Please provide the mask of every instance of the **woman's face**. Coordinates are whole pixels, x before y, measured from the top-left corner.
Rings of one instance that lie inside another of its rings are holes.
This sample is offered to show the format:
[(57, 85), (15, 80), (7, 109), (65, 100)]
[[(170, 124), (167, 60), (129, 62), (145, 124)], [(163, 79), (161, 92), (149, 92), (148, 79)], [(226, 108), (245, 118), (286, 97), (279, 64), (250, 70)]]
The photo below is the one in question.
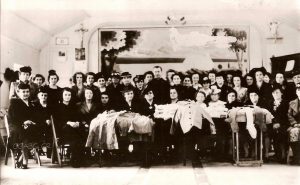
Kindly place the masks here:
[(29, 89), (19, 89), (18, 91), (18, 95), (20, 98), (20, 99), (24, 100), (28, 100), (29, 96), (30, 96), (30, 92)]
[(68, 102), (70, 102), (71, 98), (71, 92), (67, 91), (63, 91), (63, 101)]
[(101, 97), (101, 103), (105, 105), (106, 104), (107, 104), (109, 100), (109, 96), (105, 94), (102, 94)]
[(266, 83), (270, 83), (270, 77), (268, 75), (264, 75), (264, 82)]
[(252, 85), (254, 80), (253, 79), (251, 76), (247, 76), (246, 79), (247, 86), (251, 86)]
[(174, 89), (170, 89), (170, 99), (173, 100), (178, 99), (178, 94), (176, 90)]
[(140, 82), (139, 80), (136, 84), (136, 87), (141, 90), (142, 89), (144, 85), (144, 81), (142, 79)]
[(129, 102), (127, 101), (132, 101), (134, 96), (134, 95), (133, 91), (127, 91), (129, 92), (125, 92), (124, 95), (126, 101)]
[(199, 74), (193, 74), (192, 76), (192, 80), (193, 84), (198, 84), (200, 79)]
[(19, 80), (23, 82), (25, 82), (29, 80), (30, 74), (31, 73), (25, 72), (20, 72), (19, 75)]
[(219, 94), (211, 94), (211, 101), (216, 102), (219, 100)]
[(150, 91), (146, 94), (145, 95), (145, 99), (148, 100), (153, 100), (154, 96), (153, 92), (151, 91)]
[(250, 101), (254, 104), (256, 104), (258, 102), (259, 98), (258, 94), (254, 93), (250, 93), (249, 95)]
[(282, 85), (284, 81), (284, 77), (283, 74), (279, 73), (277, 73), (275, 79), (276, 83), (281, 84)]
[(187, 77), (185, 78), (184, 78), (183, 82), (183, 86), (187, 86), (188, 87), (192, 86), (191, 79)]
[(86, 89), (85, 92), (85, 99), (88, 100), (92, 100), (93, 96), (93, 91), (89, 89)]
[(77, 84), (82, 84), (83, 82), (83, 75), (81, 74), (76, 74), (76, 80)]
[(181, 84), (181, 80), (179, 76), (178, 75), (174, 75), (176, 76), (173, 76), (173, 81), (174, 85), (178, 85)]
[(278, 89), (274, 90), (272, 93), (272, 97), (273, 95), (274, 100), (280, 100), (282, 97), (282, 92)]
[(210, 86), (210, 84), (208, 83), (203, 83), (203, 87), (206, 89), (208, 89)]
[(264, 76), (262, 72), (261, 71), (257, 71), (255, 74), (256, 81), (258, 82), (262, 82), (264, 80)]
[(233, 81), (235, 87), (240, 87), (241, 85), (241, 79), (239, 77), (235, 77), (234, 76)]
[(38, 97), (39, 101), (41, 101), (46, 102), (47, 100), (48, 94), (46, 93), (40, 92), (39, 94), (38, 92)]
[(127, 86), (128, 85), (131, 83), (131, 77), (127, 76), (124, 76), (122, 79), (123, 84)]
[(203, 103), (205, 99), (205, 97), (203, 93), (197, 93), (196, 100), (198, 103)]
[(49, 84), (54, 85), (56, 85), (57, 81), (57, 76), (55, 75), (51, 75), (53, 76), (50, 76), (49, 80)]
[(106, 83), (106, 82), (104, 78), (99, 78), (97, 81), (100, 87), (105, 87)]
[(147, 84), (153, 79), (153, 76), (150, 74), (148, 74), (145, 76), (144, 83)]
[(38, 85), (38, 87), (42, 86), (43, 82), (43, 81), (42, 77), (37, 77), (34, 79), (34, 83)]
[(227, 101), (230, 103), (234, 102), (236, 100), (236, 96), (235, 93), (232, 92), (228, 94), (227, 97)]
[(86, 79), (87, 84), (92, 85), (94, 82), (94, 76), (92, 75), (88, 75)]

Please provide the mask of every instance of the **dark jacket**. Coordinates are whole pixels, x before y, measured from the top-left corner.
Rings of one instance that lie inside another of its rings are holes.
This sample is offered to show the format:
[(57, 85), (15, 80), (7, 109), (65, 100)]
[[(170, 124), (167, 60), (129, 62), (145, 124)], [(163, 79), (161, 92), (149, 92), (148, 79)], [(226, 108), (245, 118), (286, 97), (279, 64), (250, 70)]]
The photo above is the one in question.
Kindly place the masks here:
[(155, 111), (155, 105), (154, 107), (155, 102), (153, 100), (152, 104), (149, 104), (144, 98), (141, 103), (141, 107), (140, 114), (143, 115), (153, 117), (153, 115)]
[(260, 88), (258, 88), (256, 84), (253, 84), (250, 88), (256, 89), (258, 92), (259, 97), (264, 99), (264, 100), (268, 102), (272, 100), (272, 86), (269, 84), (263, 82)]
[(100, 111), (100, 107), (99, 104), (93, 103), (92, 102), (91, 107), (89, 110), (85, 101), (83, 102), (77, 103), (76, 107), (78, 115), (78, 121), (85, 124), (90, 125), (92, 119), (96, 118)]
[(234, 102), (228, 103), (228, 102), (225, 104), (226, 108), (231, 109), (235, 107), (242, 107), (243, 105), (243, 103), (236, 101), (232, 101)]
[(50, 141), (52, 137), (52, 134), (51, 125), (47, 125), (46, 120), (51, 120), (51, 111), (49, 107), (49, 106), (44, 107), (39, 103), (41, 102), (37, 102), (34, 107), (35, 119), (35, 121), (38, 125), (38, 127), (41, 139), (45, 139), (48, 141)]
[(58, 105), (61, 100), (62, 96), (62, 88), (58, 87), (57, 89), (53, 89), (51, 88), (47, 85), (46, 87), (45, 85), (45, 88), (47, 92), (48, 97), (47, 99), (47, 103), (51, 110), (52, 111), (54, 110), (57, 105)]
[(226, 102), (227, 100), (227, 96), (228, 92), (232, 91), (234, 90), (230, 87), (224, 84), (222, 87), (219, 87), (216, 83), (216, 87), (221, 90), (220, 94), (220, 98), (218, 98), (222, 101)]
[(272, 121), (274, 123), (278, 123), (280, 124), (280, 128), (286, 131), (289, 125), (288, 122), (288, 114), (289, 105), (287, 101), (283, 100), (282, 100), (280, 104), (276, 109), (276, 106), (274, 105), (274, 101), (271, 101), (271, 105), (270, 103), (271, 108), (270, 112), (274, 117)]
[(156, 100), (157, 104), (164, 104), (168, 102), (169, 100), (169, 92), (170, 86), (168, 82), (161, 78), (155, 78), (149, 82), (148, 87), (152, 89), (154, 94), (155, 102)]
[(126, 101), (125, 101), (119, 104), (121, 105), (118, 106), (118, 110), (116, 111), (124, 110), (133, 112), (138, 113), (142, 112), (141, 111), (141, 105), (140, 101), (139, 101), (135, 99), (134, 98), (130, 107)]
[(72, 91), (72, 99), (73, 103), (76, 103), (84, 101), (84, 95), (85, 97), (84, 92), (85, 87), (83, 85), (82, 89), (79, 89), (78, 86), (75, 85), (71, 87)]
[(34, 115), (34, 110), (33, 106), (30, 102), (28, 107), (25, 102), (18, 98), (14, 98), (16, 99), (11, 99), (9, 108), (8, 113), (8, 121), (11, 134), (12, 142), (14, 143), (19, 142), (36, 141), (37, 137), (37, 125), (31, 125), (26, 129), (24, 129), (23, 125), (25, 121), (29, 120), (34, 122), (35, 120)]

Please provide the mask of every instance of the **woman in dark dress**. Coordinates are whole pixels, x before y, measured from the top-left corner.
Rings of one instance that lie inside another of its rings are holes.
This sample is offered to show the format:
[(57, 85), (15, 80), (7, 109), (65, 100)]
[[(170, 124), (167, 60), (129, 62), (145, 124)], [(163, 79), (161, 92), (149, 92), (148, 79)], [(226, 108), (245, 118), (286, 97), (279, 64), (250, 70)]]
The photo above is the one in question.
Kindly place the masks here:
[(10, 131), (11, 136), (10, 141), (13, 146), (9, 146), (14, 148), (18, 147), (22, 150), (22, 154), (17, 160), (15, 166), (23, 169), (27, 169), (28, 160), (29, 156), (29, 151), (32, 149), (29, 144), (37, 141), (38, 137), (37, 133), (38, 133), (37, 125), (34, 121), (34, 112), (33, 105), (29, 102), (30, 90), (30, 86), (24, 83), (18, 85), (18, 98), (11, 99), (10, 106), (8, 112), (8, 120)]
[(50, 126), (51, 120), (51, 112), (47, 102), (48, 95), (46, 89), (43, 87), (42, 86), (39, 90), (38, 95), (38, 100), (40, 101), (36, 102), (34, 109), (36, 122), (37, 124), (38, 122), (39, 127), (40, 141), (46, 144), (47, 152), (47, 157), (50, 158), (51, 156), (52, 135), (51, 124)]
[(84, 100), (84, 89), (85, 87), (83, 83), (85, 82), (85, 75), (81, 72), (76, 72), (73, 76), (72, 78), (75, 85), (72, 86), (73, 96), (74, 96), (73, 99), (74, 103), (76, 103), (80, 102)]
[(55, 108), (55, 117), (54, 115), (55, 120), (54, 121), (57, 132), (57, 136), (62, 140), (61, 142), (65, 143), (70, 144), (71, 158), (71, 165), (74, 167), (80, 167), (82, 163), (82, 159), (84, 148), (84, 125), (80, 124), (78, 116), (75, 105), (74, 104), (73, 105), (71, 100), (72, 96), (72, 90), (69, 88), (64, 88), (62, 91), (62, 102), (58, 104)]
[(93, 94), (93, 90), (89, 87), (86, 87), (84, 90), (84, 101), (82, 102), (77, 103), (78, 120), (85, 128), (85, 135), (84, 139), (86, 140), (88, 134), (89, 128), (90, 122), (91, 124), (92, 119), (96, 118), (99, 113), (99, 105), (94, 102)]
[(288, 110), (289, 106), (288, 102), (283, 99), (283, 90), (282, 90), (280, 85), (274, 85), (272, 91), (273, 101), (271, 101), (271, 107), (272, 105), (271, 113), (274, 117), (272, 121), (272, 124), (268, 125), (269, 134), (273, 140), (273, 144), (275, 152), (275, 155), (278, 162), (283, 163), (286, 161), (286, 156), (288, 143), (287, 130), (289, 126), (288, 123)]
[(45, 86), (45, 88), (47, 92), (48, 97), (47, 99), (48, 105), (52, 112), (54, 112), (53, 111), (60, 101), (61, 99), (61, 93), (62, 89), (57, 85), (58, 80), (59, 82), (59, 77), (56, 72), (55, 70), (49, 70), (48, 81), (49, 84)]

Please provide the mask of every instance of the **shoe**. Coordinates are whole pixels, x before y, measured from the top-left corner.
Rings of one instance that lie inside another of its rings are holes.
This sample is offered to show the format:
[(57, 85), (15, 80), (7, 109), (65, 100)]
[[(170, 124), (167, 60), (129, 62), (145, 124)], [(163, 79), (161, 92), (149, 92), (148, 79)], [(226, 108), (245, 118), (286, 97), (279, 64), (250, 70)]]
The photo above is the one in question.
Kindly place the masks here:
[(24, 164), (22, 164), (21, 167), (21, 169), (28, 169), (27, 163), (26, 165)]
[(22, 161), (16, 161), (15, 164), (15, 168), (21, 168), (22, 164)]

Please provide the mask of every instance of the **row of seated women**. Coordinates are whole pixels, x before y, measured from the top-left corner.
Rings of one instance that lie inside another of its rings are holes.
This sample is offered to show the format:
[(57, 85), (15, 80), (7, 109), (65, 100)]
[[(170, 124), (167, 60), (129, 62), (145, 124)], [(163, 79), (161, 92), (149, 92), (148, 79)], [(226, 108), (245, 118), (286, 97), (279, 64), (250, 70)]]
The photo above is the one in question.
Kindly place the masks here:
[[(99, 74), (96, 78), (99, 85), (95, 87), (94, 82), (95, 75), (88, 73), (86, 79), (88, 83), (84, 85), (84, 76), (81, 72), (74, 75), (75, 85), (70, 88), (59, 88), (56, 84), (59, 78), (55, 71), (50, 71), (48, 78), (49, 85), (36, 89), (35, 85), (27, 82), (31, 72), (28, 67), (20, 69), (19, 82), (12, 84), (12, 95), (8, 118), (11, 126), (13, 143), (20, 142), (24, 144), (22, 149), (23, 153), (16, 165), (23, 168), (27, 168), (28, 156), (28, 149), (26, 143), (43, 139), (49, 141), (52, 137), (49, 127), (50, 123), (50, 115), (53, 115), (57, 134), (61, 142), (70, 142), (71, 164), (76, 167), (80, 166), (82, 156), (88, 153), (84, 148), (90, 122), (100, 113), (109, 110), (119, 111), (124, 110), (135, 112), (154, 118), (155, 104), (176, 104), (180, 100), (194, 100), (198, 104), (204, 107), (224, 107), (229, 109), (246, 105), (258, 106), (269, 110), (274, 116), (273, 123), (269, 124), (264, 136), (264, 158), (268, 159), (269, 150), (272, 141), (275, 149), (277, 159), (282, 162), (285, 158), (289, 141), (294, 153), (294, 162), (299, 163), (299, 100), (300, 96), (299, 89), (296, 85), (292, 93), (281, 85), (268, 86), (263, 81), (264, 71), (259, 69), (254, 72), (255, 83), (246, 90), (238, 91), (237, 87), (242, 88), (237, 85), (233, 88), (226, 84), (223, 75), (219, 73), (209, 73), (197, 87), (180, 85), (181, 77), (175, 72), (171, 77), (172, 83), (169, 83), (161, 78), (162, 68), (155, 65), (153, 72), (149, 72), (142, 77), (135, 78), (135, 88), (131, 83), (131, 75), (127, 71), (121, 75), (115, 73), (111, 75), (112, 83), (106, 87), (106, 78)], [(216, 133), (212, 132), (209, 134), (216, 134), (216, 147), (213, 152), (217, 159), (224, 159), (231, 155), (230, 126), (221, 119), (212, 119), (216, 128)], [(200, 135), (205, 135), (209, 127), (203, 122), (202, 130), (194, 127), (185, 134), (190, 136), (187, 143), (195, 142), (190, 140), (198, 139)], [(155, 134), (156, 140), (172, 140), (164, 145), (175, 144), (175, 149), (179, 150), (176, 139), (170, 139), (168, 129), (162, 128)], [(249, 137), (246, 132), (243, 144), (245, 157), (249, 156)], [(288, 104), (287, 93), (296, 95), (297, 99)], [(156, 129), (168, 122), (156, 119)], [(233, 77), (235, 84), (241, 84), (241, 77)], [(293, 78), (296, 83), (300, 74), (296, 73)], [(122, 84), (119, 83), (122, 78)], [(215, 83), (211, 83), (215, 79)], [(168, 130), (163, 132), (160, 130)]]

